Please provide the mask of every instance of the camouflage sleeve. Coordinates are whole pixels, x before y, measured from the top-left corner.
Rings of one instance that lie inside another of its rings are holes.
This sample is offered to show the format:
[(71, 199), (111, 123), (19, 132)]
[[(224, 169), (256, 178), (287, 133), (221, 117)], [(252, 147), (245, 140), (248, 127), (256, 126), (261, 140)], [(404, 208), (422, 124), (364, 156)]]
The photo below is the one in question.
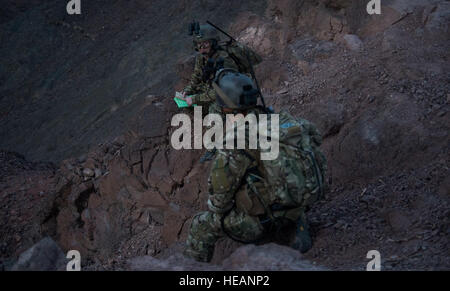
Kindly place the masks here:
[(200, 106), (205, 106), (216, 101), (216, 94), (214, 89), (212, 88), (208, 88), (203, 90), (202, 89), (202, 93), (197, 94), (192, 97), (193, 104), (196, 104)]
[(184, 92), (189, 95), (195, 94), (199, 92), (200, 91), (200, 87), (202, 83), (202, 77), (203, 73), (202, 68), (202, 61), (201, 56), (197, 56), (195, 62), (194, 71), (191, 77), (190, 83), (185, 87)]
[(299, 118), (301, 119), (298, 119), (299, 122), (305, 129), (311, 137), (314, 143), (318, 146), (320, 146), (322, 143), (322, 137), (320, 132), (316, 126), (316, 125), (311, 122), (307, 120), (303, 119)]
[(237, 151), (225, 151), (219, 150), (212, 167), (209, 179), (209, 192), (208, 207), (210, 211), (221, 214), (226, 212), (233, 207), (234, 203), (235, 194), (241, 185), (242, 180), (248, 168), (251, 166), (252, 162), (246, 155), (238, 154)]

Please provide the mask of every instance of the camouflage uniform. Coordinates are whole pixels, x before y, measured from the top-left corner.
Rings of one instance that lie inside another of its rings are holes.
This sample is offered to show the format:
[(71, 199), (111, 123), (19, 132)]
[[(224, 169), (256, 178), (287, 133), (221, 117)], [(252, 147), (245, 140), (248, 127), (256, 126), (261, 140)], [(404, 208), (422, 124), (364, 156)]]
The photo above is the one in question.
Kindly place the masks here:
[(199, 54), (196, 58), (195, 62), (194, 71), (191, 77), (190, 83), (188, 85), (183, 91), (188, 95), (194, 95), (192, 99), (193, 103), (202, 106), (209, 106), (209, 113), (220, 113), (221, 110), (215, 105), (216, 96), (214, 91), (209, 82), (205, 82), (203, 79), (203, 74), (208, 58), (213, 58), (216, 62), (220, 59), (224, 60), (223, 67), (226, 68), (230, 68), (245, 74), (250, 74), (250, 66), (245, 60), (245, 56), (239, 56), (238, 54), (239, 50), (237, 48), (247, 51), (253, 66), (259, 64), (262, 60), (260, 56), (248, 48), (237, 44), (230, 47), (230, 51), (234, 54), (231, 55), (227, 50), (227, 48), (220, 47), (214, 52), (212, 56), (206, 57)]
[[(294, 223), (299, 217), (304, 216), (304, 205), (295, 208), (275, 210), (271, 208), (270, 213), (273, 217), (269, 220), (267, 207), (274, 205), (273, 196), (268, 193), (267, 188), (258, 177), (265, 179), (258, 167), (258, 160), (259, 150), (218, 150), (210, 174), (208, 182), (209, 199), (207, 204), (209, 210), (198, 214), (194, 216), (186, 244), (185, 255), (204, 262), (209, 262), (213, 254), (216, 241), (220, 238), (227, 235), (243, 242), (255, 243), (260, 240), (266, 238), (272, 234), (268, 228), (275, 226), (271, 222), (275, 220), (280, 221), (288, 220)], [(251, 112), (257, 114), (263, 112), (254, 110)]]

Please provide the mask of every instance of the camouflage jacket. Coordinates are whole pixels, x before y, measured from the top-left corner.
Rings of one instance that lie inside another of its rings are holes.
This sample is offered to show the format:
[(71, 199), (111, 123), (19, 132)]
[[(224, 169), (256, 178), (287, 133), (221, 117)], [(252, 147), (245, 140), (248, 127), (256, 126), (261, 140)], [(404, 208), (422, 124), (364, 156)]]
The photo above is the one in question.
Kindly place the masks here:
[[(195, 95), (193, 98), (193, 103), (202, 106), (215, 102), (216, 98), (214, 90), (211, 86), (210, 82), (205, 82), (203, 79), (203, 73), (207, 62), (207, 58), (201, 55), (197, 55), (195, 62), (194, 71), (191, 77), (190, 83), (188, 85), (183, 91), (188, 95)], [(221, 47), (210, 57), (216, 61), (220, 58), (224, 60), (223, 68), (229, 68), (234, 69), (242, 73), (249, 73), (250, 69), (248, 64), (245, 60), (245, 56), (240, 56), (238, 52), (245, 50), (248, 54), (253, 65), (257, 65), (262, 61), (261, 57), (249, 48), (239, 45), (235, 45), (230, 47)]]

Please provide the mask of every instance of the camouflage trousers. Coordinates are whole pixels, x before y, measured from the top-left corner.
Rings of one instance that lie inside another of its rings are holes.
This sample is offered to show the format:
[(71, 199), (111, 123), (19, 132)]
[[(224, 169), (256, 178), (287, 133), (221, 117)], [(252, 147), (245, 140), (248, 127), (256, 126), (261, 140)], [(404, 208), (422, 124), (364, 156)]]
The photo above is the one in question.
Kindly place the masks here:
[[(225, 236), (230, 235), (234, 238), (243, 241), (258, 241), (262, 242), (266, 240), (270, 241), (272, 233), (267, 231), (266, 225), (263, 225), (259, 217), (249, 215), (235, 208), (226, 216), (223, 223), (226, 233), (223, 231), (221, 222), (223, 215), (208, 211), (202, 212), (195, 215), (192, 221), (186, 244), (184, 254), (189, 257), (193, 258), (198, 261), (205, 262), (209, 262), (212, 258), (214, 251), (215, 244), (217, 240)], [(303, 209), (300, 208), (276, 213), (274, 216), (284, 217), (293, 223), (302, 215), (304, 214)]]

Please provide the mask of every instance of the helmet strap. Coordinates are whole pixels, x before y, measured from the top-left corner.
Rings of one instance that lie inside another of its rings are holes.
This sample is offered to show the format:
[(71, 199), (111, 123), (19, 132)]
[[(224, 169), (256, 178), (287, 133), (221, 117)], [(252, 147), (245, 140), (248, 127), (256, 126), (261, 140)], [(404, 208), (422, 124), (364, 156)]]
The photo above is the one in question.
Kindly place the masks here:
[(216, 92), (219, 96), (224, 102), (228, 107), (229, 108), (234, 109), (232, 108), (237, 108), (236, 104), (229, 98), (217, 84), (218, 83), (212, 82), (212, 85)]

